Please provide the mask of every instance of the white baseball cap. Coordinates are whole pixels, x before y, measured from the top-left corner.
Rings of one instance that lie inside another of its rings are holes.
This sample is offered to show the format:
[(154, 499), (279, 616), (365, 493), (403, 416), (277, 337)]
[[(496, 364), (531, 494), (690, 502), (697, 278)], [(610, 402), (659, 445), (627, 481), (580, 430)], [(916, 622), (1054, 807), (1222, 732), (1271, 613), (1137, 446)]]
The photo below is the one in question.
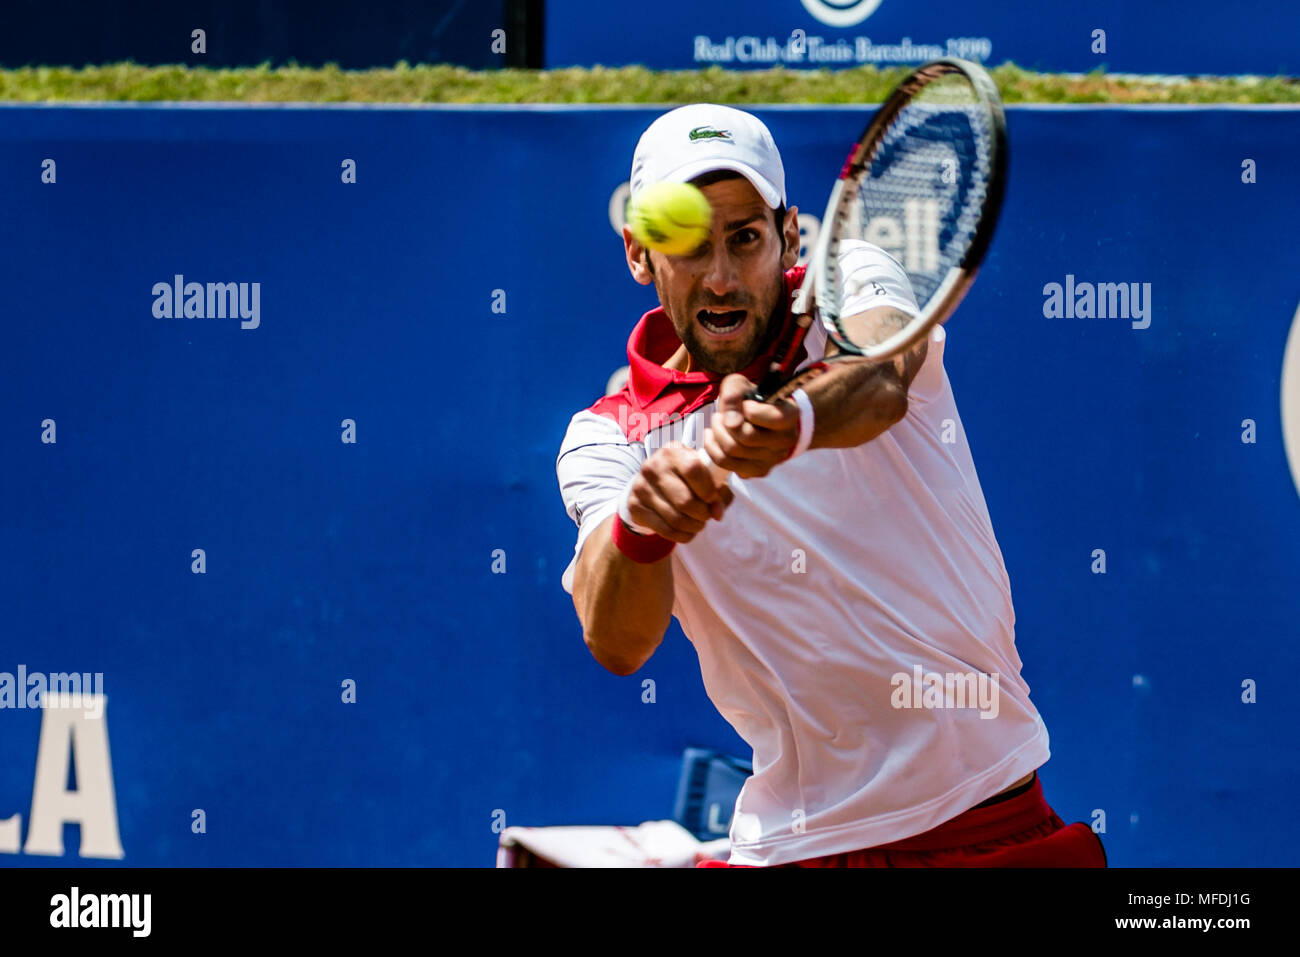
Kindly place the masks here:
[(661, 181), (686, 182), (706, 172), (722, 169), (734, 170), (748, 179), (770, 208), (786, 204), (784, 172), (781, 158), (769, 130), (758, 118), (741, 110), (715, 104), (694, 104), (675, 109), (657, 118), (643, 133), (635, 150), (631, 173), (630, 192), (633, 199), (646, 187)]

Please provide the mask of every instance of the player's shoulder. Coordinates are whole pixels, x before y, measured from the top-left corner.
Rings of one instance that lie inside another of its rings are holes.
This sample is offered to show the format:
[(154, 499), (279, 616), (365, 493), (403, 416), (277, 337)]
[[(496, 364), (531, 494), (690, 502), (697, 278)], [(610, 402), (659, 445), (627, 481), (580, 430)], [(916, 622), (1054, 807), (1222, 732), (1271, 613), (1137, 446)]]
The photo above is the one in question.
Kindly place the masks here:
[[(883, 248), (862, 240), (844, 239), (840, 241), (838, 256), (838, 272), (845, 278), (851, 275), (895, 283), (911, 285), (908, 274), (900, 262)], [(807, 265), (800, 265), (786, 271), (785, 275), (789, 291), (793, 294), (805, 280), (807, 275)]]
[(696, 395), (680, 395), (680, 390), (669, 388), (649, 401), (638, 399), (630, 383), (618, 391), (601, 398), (587, 409), (575, 414), (570, 421), (561, 453), (584, 445), (605, 444), (640, 446), (647, 442), (652, 434), (662, 437), (681, 429), (682, 423), (707, 404), (711, 395), (703, 386), (695, 388)]
[(906, 277), (907, 273), (901, 263), (884, 249), (867, 241), (847, 239), (841, 239), (839, 246), (839, 259), (841, 271), (870, 268)]
[(600, 402), (587, 409), (577, 412), (571, 417), (562, 442), (560, 456), (575, 448), (589, 444), (611, 444), (628, 445), (629, 441), (616, 416), (612, 416), (599, 412)]
[(588, 407), (574, 414), (569, 421), (559, 452), (559, 458), (572, 451), (589, 446), (627, 446), (632, 444), (631, 427), (635, 423), (634, 402), (629, 389), (626, 385), (619, 391), (602, 397)]

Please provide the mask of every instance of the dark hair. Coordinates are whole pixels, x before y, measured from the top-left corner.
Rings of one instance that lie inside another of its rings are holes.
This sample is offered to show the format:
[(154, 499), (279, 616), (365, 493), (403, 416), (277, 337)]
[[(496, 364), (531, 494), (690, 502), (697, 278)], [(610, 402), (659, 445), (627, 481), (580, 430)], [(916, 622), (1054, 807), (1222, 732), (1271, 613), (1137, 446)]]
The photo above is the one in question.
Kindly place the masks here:
[[(702, 189), (719, 181), (745, 178), (741, 173), (728, 169), (720, 169), (706, 172), (690, 180), (691, 184)], [(784, 203), (773, 210), (775, 228), (781, 243), (781, 254), (783, 257), (786, 250), (786, 243), (783, 226), (786, 210)], [(653, 266), (646, 250), (645, 259), (648, 268), (653, 276)]]

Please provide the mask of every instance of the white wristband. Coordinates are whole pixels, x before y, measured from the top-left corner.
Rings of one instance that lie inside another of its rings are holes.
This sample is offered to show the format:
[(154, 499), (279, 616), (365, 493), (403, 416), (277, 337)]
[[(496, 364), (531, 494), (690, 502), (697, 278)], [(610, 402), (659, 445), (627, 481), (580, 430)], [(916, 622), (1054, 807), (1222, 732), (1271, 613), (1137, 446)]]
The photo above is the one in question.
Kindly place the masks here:
[(799, 388), (794, 391), (790, 397), (796, 404), (799, 410), (799, 438), (793, 451), (787, 461), (800, 455), (808, 449), (812, 441), (814, 430), (814, 411), (811, 401), (803, 389)]
[(628, 499), (632, 484), (635, 480), (635, 475), (620, 494), (617, 512), (620, 519), (634, 532), (640, 535), (648, 535), (655, 534), (653, 530), (640, 525), (631, 518), (628, 508)]

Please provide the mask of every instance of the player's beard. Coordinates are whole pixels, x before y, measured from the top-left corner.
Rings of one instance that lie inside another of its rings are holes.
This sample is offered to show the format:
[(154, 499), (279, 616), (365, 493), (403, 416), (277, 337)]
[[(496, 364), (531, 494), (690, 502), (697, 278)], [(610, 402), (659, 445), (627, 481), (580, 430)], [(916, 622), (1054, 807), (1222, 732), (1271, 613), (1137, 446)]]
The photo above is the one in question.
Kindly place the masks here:
[[(747, 309), (749, 323), (756, 325), (749, 347), (742, 352), (710, 350), (703, 337), (697, 316), (694, 312), (682, 322), (673, 321), (675, 330), (689, 353), (693, 370), (704, 370), (717, 375), (726, 375), (744, 370), (768, 347), (780, 328), (784, 315), (784, 275), (778, 271), (774, 290), (769, 291), (771, 305), (766, 315), (759, 319), (759, 310)], [(664, 299), (660, 289), (661, 304)]]

